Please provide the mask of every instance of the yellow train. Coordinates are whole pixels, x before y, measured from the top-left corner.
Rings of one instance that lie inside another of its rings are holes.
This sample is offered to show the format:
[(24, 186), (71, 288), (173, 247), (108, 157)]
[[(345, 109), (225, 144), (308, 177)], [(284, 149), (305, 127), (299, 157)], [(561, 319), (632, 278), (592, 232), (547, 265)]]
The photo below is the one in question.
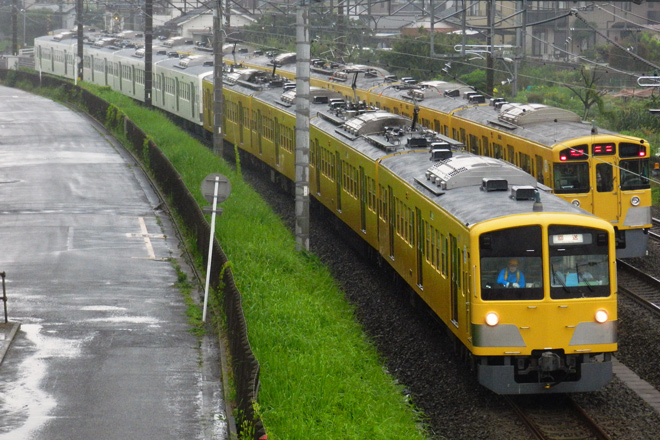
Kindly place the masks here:
[[(611, 381), (611, 355), (617, 348), (616, 333), (617, 312), (614, 229), (607, 222), (539, 188), (532, 175), (504, 161), (463, 152), (461, 143), (422, 127), (413, 129), (411, 119), (367, 106), (337, 107), (341, 94), (325, 89), (312, 87), (310, 142), (310, 194), (392, 267), (446, 325), (476, 366), (479, 382), (496, 393), (507, 394), (592, 391)], [(295, 91), (267, 85), (271, 74), (257, 69), (244, 69), (228, 74), (225, 84), (225, 138), (290, 181), (294, 180)], [(212, 82), (204, 81), (204, 97), (212, 97)], [(207, 110), (207, 127), (213, 120)]]
[[(495, 392), (505, 394), (593, 391), (609, 382), (612, 376), (611, 354), (617, 349), (616, 236), (612, 224), (544, 190), (526, 170), (503, 160), (466, 152), (461, 138), (431, 131), (432, 121), (415, 112), (415, 101), (399, 107), (398, 114), (369, 106), (367, 101), (349, 107), (341, 104), (346, 93), (314, 87), (310, 94), (310, 193), (325, 211), (337, 217), (383, 263), (390, 265), (446, 326), (466, 356), (474, 362), (479, 382)], [(238, 68), (225, 76), (223, 133), (246, 157), (266, 166), (285, 183), (295, 180), (295, 90), (285, 90), (280, 79), (271, 82), (271, 70)], [(173, 56), (170, 48), (155, 51), (153, 105), (182, 119), (190, 126), (210, 132), (212, 121), (212, 57), (199, 54), (181, 59)], [(105, 86), (137, 99), (144, 99), (144, 62), (138, 51), (99, 39), (84, 47), (84, 79)], [(74, 73), (73, 36), (43, 37), (35, 39), (38, 70), (70, 79)], [(383, 82), (382, 72), (364, 68), (344, 74), (347, 80)], [(423, 125), (415, 126), (404, 114), (419, 116)], [(493, 130), (493, 141), (504, 135)], [(194, 53), (194, 46), (178, 49)], [(467, 149), (473, 149), (466, 133)]]
[[(313, 60), (311, 84), (339, 92), (347, 99), (362, 101), (369, 105), (411, 118), (417, 111), (420, 124), (461, 142), (473, 153), (505, 160), (522, 168), (560, 197), (609, 221), (615, 229), (617, 240), (617, 256), (621, 258), (645, 256), (647, 247), (648, 230), (651, 226), (650, 145), (644, 139), (627, 136), (598, 128), (584, 122), (575, 113), (546, 105), (508, 103), (501, 100), (489, 100), (465, 85), (441, 81), (426, 81), (417, 83), (409, 78), (399, 80), (382, 69), (358, 65), (330, 67), (319, 60)], [(278, 73), (292, 80), (295, 76), (295, 54), (287, 54), (275, 60), (252, 53), (244, 55), (237, 60), (247, 66), (258, 69), (273, 69), (272, 63), (278, 64)]]

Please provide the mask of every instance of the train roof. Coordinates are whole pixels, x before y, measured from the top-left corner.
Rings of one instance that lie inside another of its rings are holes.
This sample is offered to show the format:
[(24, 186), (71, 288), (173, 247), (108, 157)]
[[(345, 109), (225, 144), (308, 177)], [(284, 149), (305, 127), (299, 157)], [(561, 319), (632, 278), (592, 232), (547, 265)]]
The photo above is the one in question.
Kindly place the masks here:
[[(237, 69), (224, 75), (223, 86), (249, 96), (250, 94), (255, 99), (270, 105), (276, 105), (283, 111), (284, 111), (295, 117), (295, 100), (296, 94), (295, 89), (286, 89), (282, 86), (292, 83), (276, 75), (275, 77), (261, 70), (249, 69)], [(312, 117), (314, 112), (327, 108), (328, 104), (331, 99), (342, 99), (341, 93), (318, 87), (310, 87), (310, 116)], [(206, 78), (205, 81), (211, 81), (211, 78)]]
[[(489, 101), (469, 86), (460, 83), (435, 80), (418, 82), (395, 78), (385, 70), (374, 66), (350, 65), (318, 60), (313, 60), (310, 69), (311, 76), (334, 82), (351, 85), (353, 80), (351, 71), (358, 70), (371, 73), (358, 75), (356, 87), (361, 90), (369, 90), (373, 93), (416, 104), (420, 107), (452, 114), (459, 117), (550, 147), (574, 139), (592, 135), (592, 125), (582, 121), (580, 116), (573, 112), (555, 107), (545, 105), (511, 103), (508, 107), (483, 105)], [(265, 56), (244, 58), (246, 62), (254, 65), (268, 67), (269, 58)], [(598, 128), (594, 131), (599, 134), (616, 135), (626, 139), (634, 139), (605, 129)], [(295, 74), (295, 63), (277, 67), (280, 70)], [(471, 102), (467, 96), (480, 95), (482, 100)]]
[[(548, 192), (546, 188), (538, 185), (533, 176), (518, 167), (505, 161), (471, 154), (464, 151), (454, 151), (450, 157), (437, 161), (431, 160), (434, 146), (449, 148), (452, 140), (422, 128), (412, 130), (408, 119), (382, 111), (372, 111), (341, 122), (341, 118), (323, 113), (311, 123), (339, 141), (348, 144), (357, 151), (393, 173), (453, 216), (464, 225), (473, 225), (505, 216), (537, 212), (533, 209), (537, 192), (544, 212), (550, 212), (592, 215)], [(420, 147), (409, 140), (425, 136), (429, 139), (428, 146)], [(380, 125), (385, 131), (376, 129)]]
[[(389, 168), (417, 190), (449, 213), (464, 225), (470, 226), (506, 216), (535, 213), (535, 197), (537, 193), (544, 212), (568, 213), (586, 215), (592, 215), (583, 210), (550, 193), (537, 189), (537, 184), (532, 176), (512, 165), (500, 160), (464, 153), (446, 160), (435, 166), (429, 166), (428, 153), (425, 158), (423, 154), (409, 154), (389, 157), (382, 160), (381, 165)], [(448, 182), (449, 187), (442, 190), (427, 179), (427, 173), (435, 171), (440, 172), (443, 168), (453, 174)], [(490, 190), (485, 189), (493, 182), (502, 182), (504, 189)], [(456, 183), (452, 185), (454, 178)]]
[(184, 75), (199, 77), (200, 76), (205, 77), (212, 74), (214, 70), (213, 61), (211, 57), (205, 57), (211, 59), (206, 61), (202, 60), (198, 63), (196, 62), (190, 63), (191, 59), (187, 58), (164, 58), (157, 63), (158, 68), (166, 68)]
[[(493, 106), (467, 107), (455, 112), (454, 115), (503, 131), (516, 136), (534, 141), (542, 145), (551, 146), (573, 139), (593, 135), (591, 124), (583, 123), (580, 117), (572, 112), (548, 106), (538, 107), (533, 107), (523, 104), (509, 104), (499, 109)], [(616, 134), (613, 132), (599, 128), (596, 131), (601, 134)]]

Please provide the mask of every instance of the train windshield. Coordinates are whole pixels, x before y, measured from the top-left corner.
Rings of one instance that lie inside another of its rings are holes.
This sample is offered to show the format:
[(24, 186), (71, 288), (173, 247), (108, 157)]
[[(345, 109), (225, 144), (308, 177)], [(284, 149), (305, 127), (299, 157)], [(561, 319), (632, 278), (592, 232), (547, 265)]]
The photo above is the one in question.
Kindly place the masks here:
[(579, 163), (556, 163), (554, 166), (554, 192), (558, 194), (575, 193), (586, 193), (590, 191), (589, 166), (587, 162), (581, 162)]
[(538, 226), (525, 226), (489, 232), (480, 236), (481, 297), (486, 301), (515, 300), (539, 300), (543, 298), (543, 290), (542, 229)]
[(593, 297), (606, 297), (610, 296), (609, 275), (609, 241), (607, 232), (576, 226), (564, 226), (554, 225), (549, 227), (550, 271), (550, 293), (552, 299), (563, 299)]
[(628, 160), (620, 160), (621, 186), (621, 190), (627, 190), (646, 189), (650, 188), (649, 178), (649, 163), (648, 159), (632, 159)]

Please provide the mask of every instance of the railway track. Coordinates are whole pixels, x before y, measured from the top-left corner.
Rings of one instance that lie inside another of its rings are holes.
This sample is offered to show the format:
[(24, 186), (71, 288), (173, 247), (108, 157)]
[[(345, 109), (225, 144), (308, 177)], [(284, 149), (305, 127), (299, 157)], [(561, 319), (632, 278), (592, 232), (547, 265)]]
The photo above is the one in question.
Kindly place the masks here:
[(535, 438), (541, 440), (557, 440), (561, 439), (588, 440), (608, 440), (612, 438), (604, 432), (593, 419), (588, 416), (568, 395), (547, 395), (545, 396), (529, 396), (505, 397), (506, 402), (510, 405), (523, 424), (527, 427)]
[(627, 295), (643, 306), (657, 314), (660, 315), (660, 280), (643, 272), (629, 263), (621, 260), (617, 260), (618, 276), (618, 283), (619, 291)]
[(653, 225), (649, 231), (649, 235), (651, 239), (653, 239), (657, 241), (660, 241), (660, 218), (657, 218), (653, 217), (652, 220), (652, 225)]

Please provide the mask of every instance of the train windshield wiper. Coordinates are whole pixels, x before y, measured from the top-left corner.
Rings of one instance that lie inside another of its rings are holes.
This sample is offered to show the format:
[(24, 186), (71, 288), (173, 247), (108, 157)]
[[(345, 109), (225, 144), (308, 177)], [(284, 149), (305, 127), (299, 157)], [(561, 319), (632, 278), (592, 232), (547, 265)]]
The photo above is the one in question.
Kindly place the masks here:
[(570, 292), (565, 282), (565, 277), (560, 273), (555, 271), (554, 266), (554, 264), (551, 264), (551, 271), (553, 280), (557, 283), (558, 282), (562, 287), (565, 292), (568, 293)]

